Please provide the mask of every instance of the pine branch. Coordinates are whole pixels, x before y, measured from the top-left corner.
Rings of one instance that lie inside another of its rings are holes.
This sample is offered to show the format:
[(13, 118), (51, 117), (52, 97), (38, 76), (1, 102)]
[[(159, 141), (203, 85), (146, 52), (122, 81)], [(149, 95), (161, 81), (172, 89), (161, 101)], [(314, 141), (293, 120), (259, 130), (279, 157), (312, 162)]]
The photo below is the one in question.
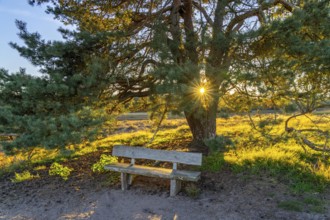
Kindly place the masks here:
[(210, 16), (208, 15), (206, 11), (200, 4), (195, 1), (193, 1), (193, 6), (199, 10), (203, 15), (208, 23), (212, 26), (213, 26), (213, 22), (214, 23)]
[(259, 13), (261, 12), (279, 4), (283, 5), (284, 8), (289, 11), (292, 12), (294, 6), (287, 2), (283, 0), (275, 0), (266, 4), (262, 4), (260, 7), (246, 12), (242, 14), (238, 15), (231, 20), (228, 25), (226, 29), (226, 33), (227, 35), (231, 33), (234, 27), (247, 19), (256, 16), (261, 16), (263, 15)]
[[(326, 145), (328, 141), (329, 137), (329, 135), (327, 132), (323, 131), (320, 129), (297, 129), (288, 126), (290, 120), (291, 120), (294, 118), (301, 116), (306, 115), (306, 113), (301, 113), (289, 117), (285, 122), (285, 131), (289, 133), (293, 133), (297, 138), (301, 139), (304, 144), (311, 149), (316, 150), (314, 151), (325, 152), (330, 153), (330, 147)], [(304, 135), (303, 136), (303, 132), (315, 132), (322, 135), (326, 137), (326, 140), (324, 145), (319, 145), (315, 143), (310, 140)]]

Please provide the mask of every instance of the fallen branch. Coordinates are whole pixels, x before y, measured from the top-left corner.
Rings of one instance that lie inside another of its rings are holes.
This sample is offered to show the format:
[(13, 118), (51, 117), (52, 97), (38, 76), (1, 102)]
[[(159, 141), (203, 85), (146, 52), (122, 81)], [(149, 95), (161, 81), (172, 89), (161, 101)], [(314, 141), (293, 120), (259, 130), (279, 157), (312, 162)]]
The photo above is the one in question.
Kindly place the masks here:
[[(314, 151), (325, 152), (330, 153), (330, 149), (327, 145), (329, 137), (329, 132), (324, 131), (320, 129), (296, 129), (292, 127), (289, 126), (289, 121), (294, 118), (305, 115), (305, 113), (299, 113), (301, 114), (294, 115), (288, 118), (285, 123), (285, 131), (289, 133), (294, 133), (296, 136), (297, 137), (301, 139), (302, 143), (311, 149), (316, 150)], [(303, 132), (314, 132), (319, 134), (325, 137), (326, 139), (324, 144), (323, 145), (317, 144), (308, 139), (304, 134), (303, 136)], [(303, 145), (302, 147), (305, 149), (305, 148)]]

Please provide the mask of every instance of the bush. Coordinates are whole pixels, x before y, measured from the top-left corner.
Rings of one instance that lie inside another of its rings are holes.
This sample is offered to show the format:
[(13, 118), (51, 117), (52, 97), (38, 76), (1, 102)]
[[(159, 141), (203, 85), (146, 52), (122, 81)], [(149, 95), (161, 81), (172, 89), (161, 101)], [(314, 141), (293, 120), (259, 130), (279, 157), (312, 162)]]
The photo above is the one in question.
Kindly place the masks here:
[(54, 162), (51, 166), (49, 170), (49, 175), (54, 176), (52, 175), (57, 175), (61, 176), (63, 180), (67, 180), (70, 174), (73, 169), (72, 169), (68, 167), (66, 167), (56, 162)]
[(186, 192), (188, 196), (192, 198), (196, 198), (199, 197), (201, 192), (199, 188), (194, 184), (191, 183), (187, 185), (185, 189)]
[(118, 162), (118, 158), (114, 156), (102, 154), (100, 157), (100, 159), (97, 163), (93, 164), (91, 169), (92, 169), (93, 172), (103, 172), (105, 171), (104, 168), (105, 165)]
[(203, 157), (203, 161), (201, 169), (204, 171), (216, 172), (220, 170), (224, 166), (225, 162), (224, 156), (223, 153), (217, 152), (216, 153), (212, 153), (211, 155)]
[(39, 177), (38, 173), (37, 175), (32, 175), (29, 171), (25, 171), (22, 173), (16, 173), (15, 171), (15, 178), (13, 179), (11, 179), (11, 181), (16, 183), (17, 182), (22, 182), (28, 180), (34, 179), (35, 178), (39, 178)]
[(226, 146), (232, 146), (234, 145), (231, 139), (227, 137), (223, 136), (217, 136), (214, 138), (212, 138), (204, 140), (204, 144), (208, 147), (211, 153), (216, 152), (218, 152), (224, 150)]

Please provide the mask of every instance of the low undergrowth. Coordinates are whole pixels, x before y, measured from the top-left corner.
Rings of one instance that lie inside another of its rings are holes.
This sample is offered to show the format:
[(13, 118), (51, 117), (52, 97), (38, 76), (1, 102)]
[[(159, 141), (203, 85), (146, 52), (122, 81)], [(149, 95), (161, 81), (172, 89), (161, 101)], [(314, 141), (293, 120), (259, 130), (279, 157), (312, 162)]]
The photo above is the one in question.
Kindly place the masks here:
[(13, 179), (10, 180), (15, 183), (31, 180), (37, 178), (41, 177), (38, 174), (34, 175), (30, 173), (31, 172), (27, 170), (21, 173), (16, 173), (15, 171), (15, 175)]
[[(211, 155), (203, 157), (203, 163), (201, 170), (207, 172), (220, 172), (225, 167), (236, 173), (266, 174), (288, 185), (294, 193), (321, 192), (329, 186), (330, 180), (330, 161), (329, 156), (307, 149), (302, 148), (295, 140), (285, 134), (283, 125), (285, 116), (280, 116), (279, 121), (272, 123), (262, 123), (268, 116), (261, 118), (255, 117), (257, 128), (252, 128), (248, 117), (244, 116), (232, 116), (234, 117), (217, 119), (217, 130), (219, 136), (217, 140), (207, 142), (211, 147)], [(55, 162), (70, 164), (70, 160), (74, 160), (89, 153), (100, 151), (108, 156), (113, 146), (118, 145), (144, 146), (152, 148), (185, 151), (189, 151), (187, 146), (191, 138), (188, 126), (183, 119), (167, 120), (153, 139), (154, 129), (148, 125), (144, 125), (149, 121), (137, 121), (119, 122), (123, 132), (116, 131), (105, 138), (101, 137), (93, 142), (86, 142), (79, 145), (69, 146), (63, 151), (47, 150), (40, 148), (36, 148), (30, 151), (20, 152), (12, 156), (7, 156), (0, 152), (0, 175), (31, 170), (36, 167), (45, 167), (49, 170), (51, 164)], [(318, 121), (318, 128), (329, 129), (329, 121), (319, 116), (309, 116), (314, 122)], [(301, 128), (315, 125), (310, 120), (297, 120), (292, 123)], [(96, 171), (101, 170), (101, 162), (107, 161), (106, 155), (92, 168)], [(281, 206), (288, 206), (286, 203)]]

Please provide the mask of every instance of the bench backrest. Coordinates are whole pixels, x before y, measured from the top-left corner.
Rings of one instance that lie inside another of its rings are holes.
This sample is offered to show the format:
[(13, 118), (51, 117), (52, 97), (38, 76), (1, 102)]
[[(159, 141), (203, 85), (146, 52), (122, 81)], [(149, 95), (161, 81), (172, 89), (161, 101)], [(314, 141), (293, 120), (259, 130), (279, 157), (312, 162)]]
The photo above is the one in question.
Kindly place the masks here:
[(159, 150), (152, 149), (140, 147), (122, 146), (114, 146), (112, 153), (113, 156), (125, 157), (137, 159), (145, 159), (161, 161), (177, 163), (192, 165), (201, 165), (202, 163), (202, 155), (201, 153), (179, 152), (175, 151)]

